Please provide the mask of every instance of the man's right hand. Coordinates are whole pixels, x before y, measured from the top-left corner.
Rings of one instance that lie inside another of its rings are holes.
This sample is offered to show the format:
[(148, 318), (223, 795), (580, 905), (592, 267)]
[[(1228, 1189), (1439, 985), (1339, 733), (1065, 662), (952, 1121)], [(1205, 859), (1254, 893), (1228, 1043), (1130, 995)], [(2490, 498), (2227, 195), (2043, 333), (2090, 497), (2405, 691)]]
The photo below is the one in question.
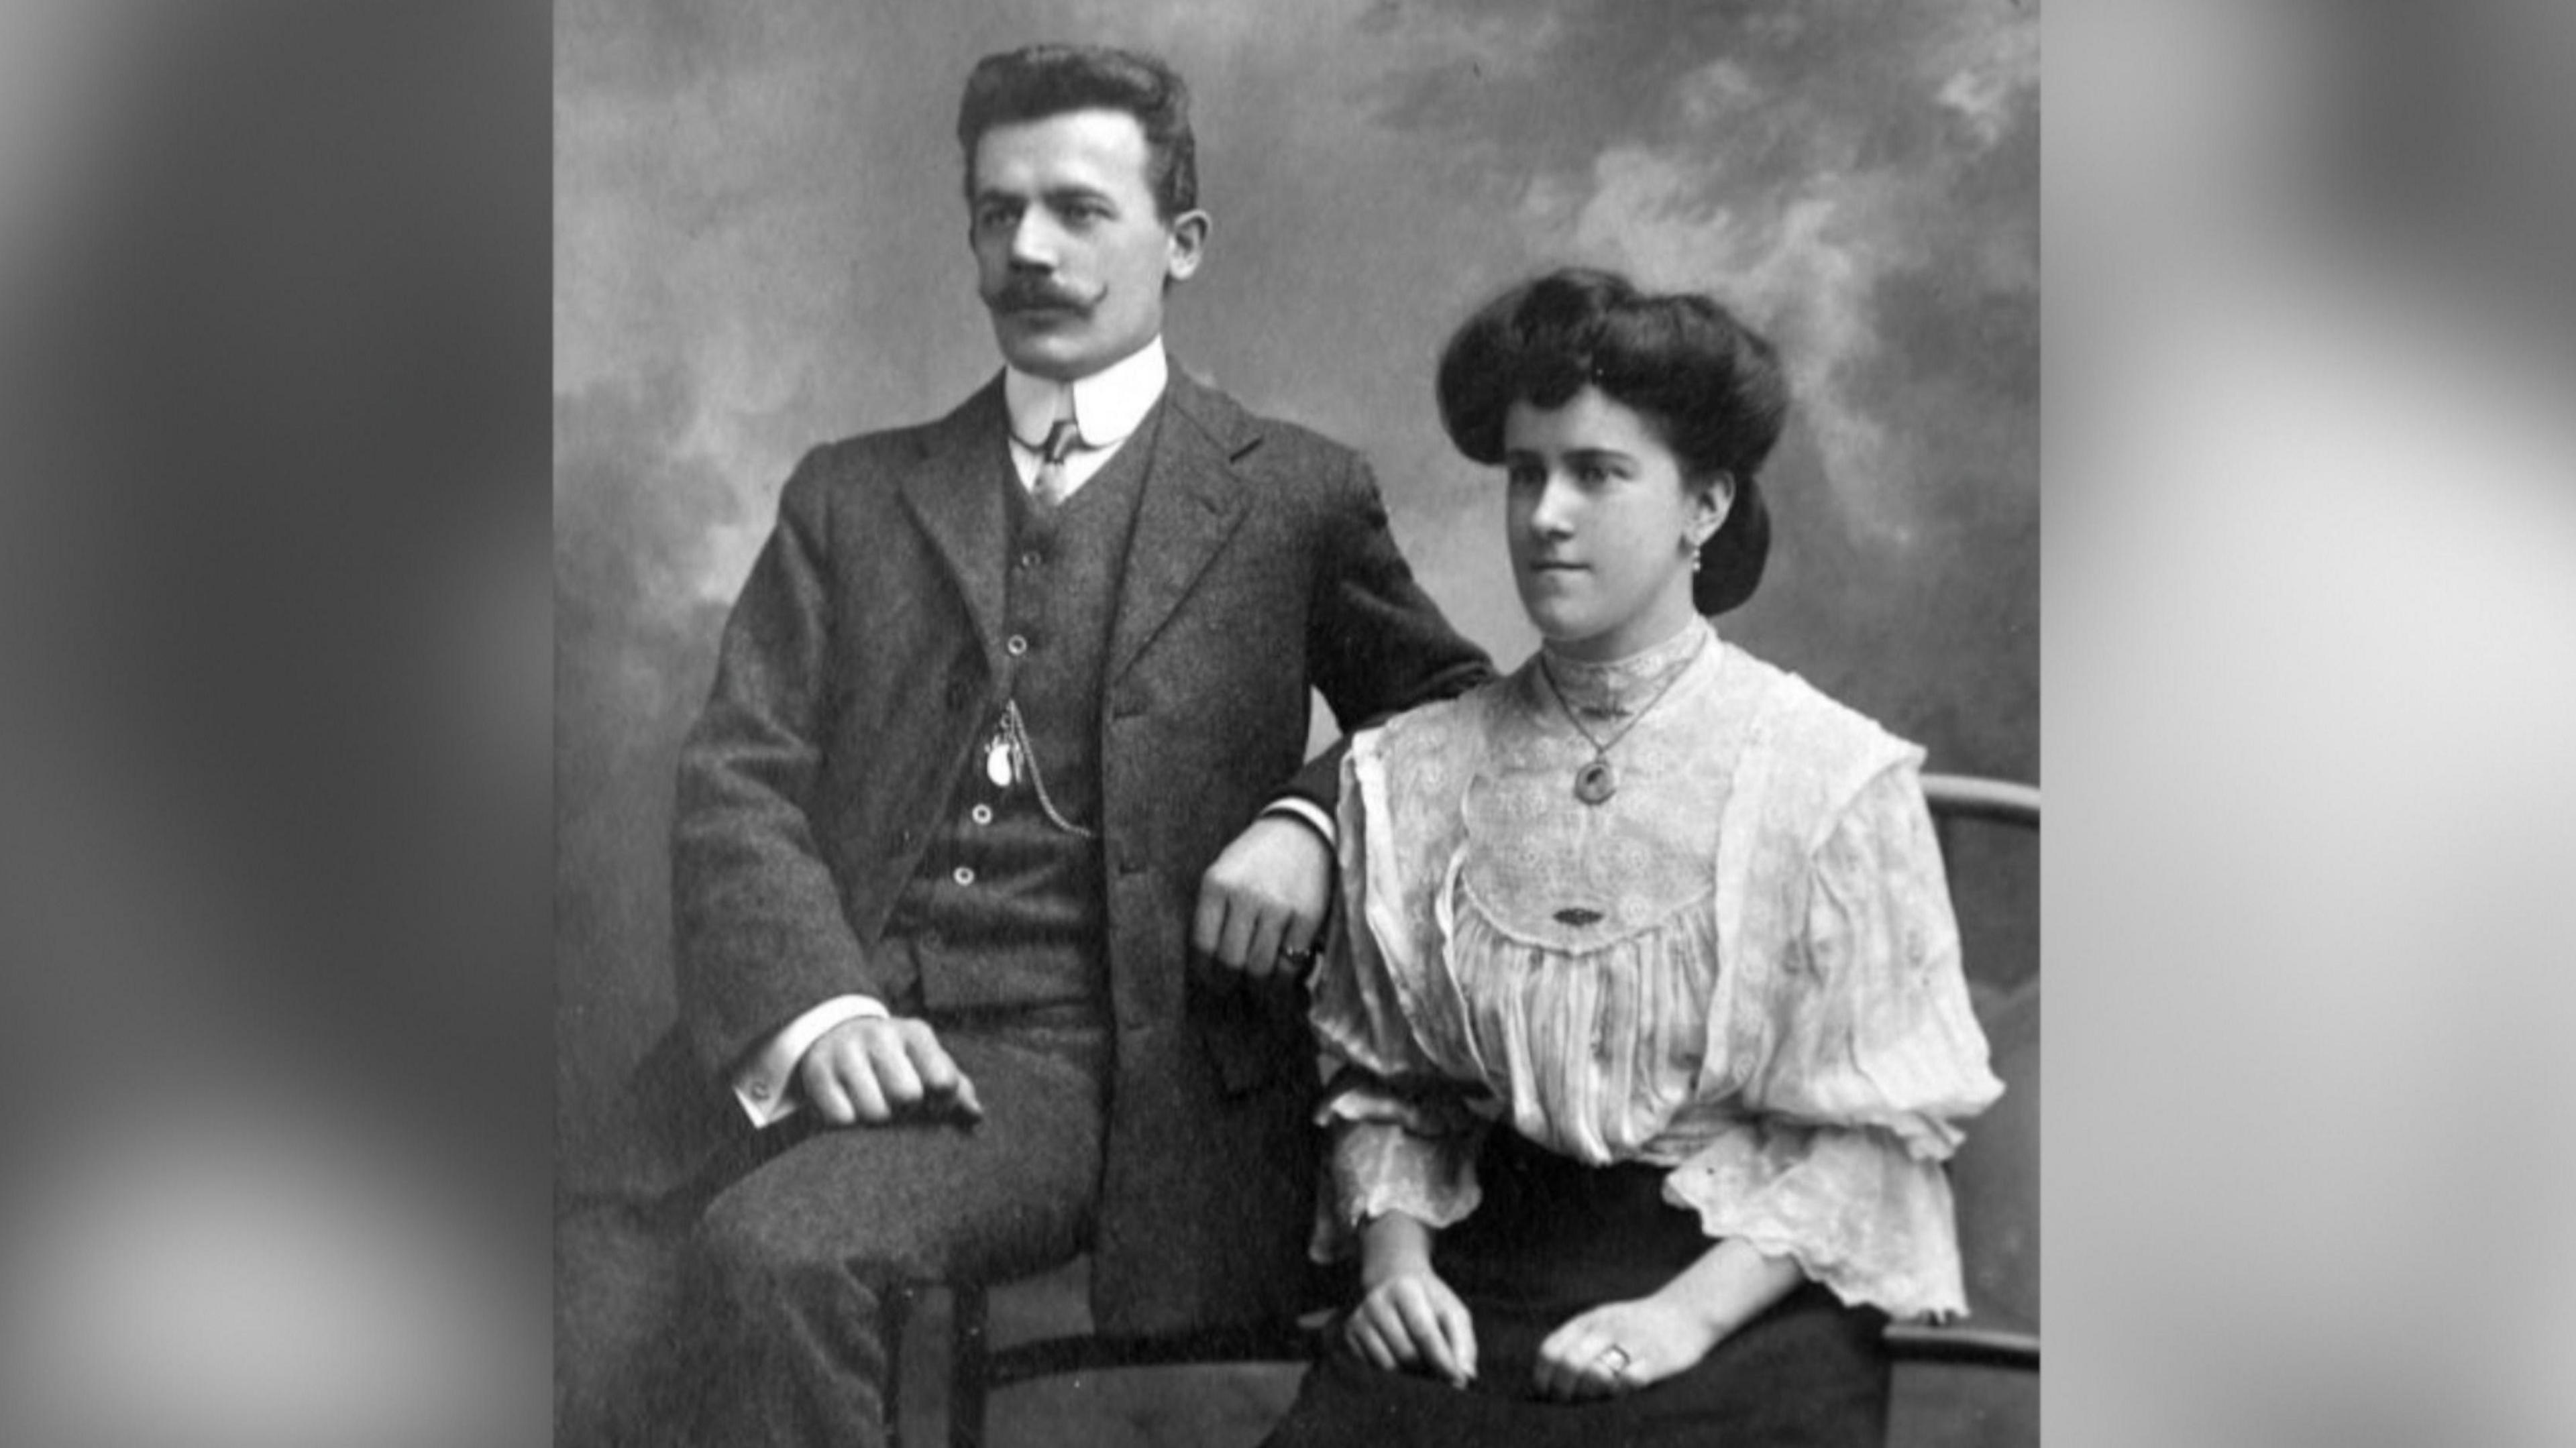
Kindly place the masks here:
[(953, 1114), (971, 1125), (984, 1115), (973, 1084), (943, 1049), (928, 1023), (915, 1019), (870, 1018), (844, 1022), (815, 1041), (798, 1064), (798, 1079), (808, 1101), (831, 1125), (882, 1125), (904, 1118)]

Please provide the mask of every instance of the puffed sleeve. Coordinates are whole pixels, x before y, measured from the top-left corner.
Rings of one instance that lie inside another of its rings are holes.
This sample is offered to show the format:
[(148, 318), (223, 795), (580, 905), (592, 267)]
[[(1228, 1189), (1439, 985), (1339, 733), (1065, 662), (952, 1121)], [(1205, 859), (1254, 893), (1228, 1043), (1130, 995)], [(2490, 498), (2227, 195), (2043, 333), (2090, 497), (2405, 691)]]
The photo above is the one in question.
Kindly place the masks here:
[(1312, 1252), (1317, 1261), (1332, 1261), (1350, 1252), (1359, 1226), (1390, 1211), (1402, 1211), (1435, 1227), (1446, 1227), (1472, 1212), (1480, 1199), (1473, 1166), (1486, 1124), (1470, 1105), (1481, 1093), (1474, 1083), (1454, 1080), (1439, 1048), (1439, 1033), (1418, 1028), (1421, 951), (1437, 948), (1436, 925), (1407, 907), (1384, 811), (1385, 760), (1373, 730), (1356, 737), (1344, 762), (1339, 814), (1343, 910), (1310, 984), (1311, 1022), (1333, 1078), (1316, 1120), (1332, 1134), (1327, 1198), (1321, 1202)]
[(1741, 1088), (1745, 1120), (1674, 1169), (1666, 1195), (1699, 1213), (1710, 1236), (1741, 1238), (1767, 1254), (1788, 1257), (1847, 1302), (1874, 1305), (1899, 1318), (1954, 1317), (1966, 1309), (1951, 1192), (1942, 1166), (1962, 1139), (1960, 1125), (2002, 1094), (1969, 1000), (1941, 859), (1916, 770), (1909, 764), (1887, 768), (1855, 795), (1809, 860), (1803, 937), (1781, 963), (1766, 1003), (1768, 1049)]

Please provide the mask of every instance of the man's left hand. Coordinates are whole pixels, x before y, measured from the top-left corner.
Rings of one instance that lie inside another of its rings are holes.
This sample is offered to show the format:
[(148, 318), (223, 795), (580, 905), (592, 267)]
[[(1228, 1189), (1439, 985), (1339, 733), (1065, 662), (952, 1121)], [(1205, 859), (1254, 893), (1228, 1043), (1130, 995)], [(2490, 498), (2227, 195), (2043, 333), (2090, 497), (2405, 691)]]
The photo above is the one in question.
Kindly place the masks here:
[(1333, 852), (1312, 827), (1294, 819), (1271, 814), (1257, 819), (1225, 849), (1203, 877), (1192, 936), (1194, 951), (1255, 981), (1302, 976), (1309, 967), (1331, 899)]

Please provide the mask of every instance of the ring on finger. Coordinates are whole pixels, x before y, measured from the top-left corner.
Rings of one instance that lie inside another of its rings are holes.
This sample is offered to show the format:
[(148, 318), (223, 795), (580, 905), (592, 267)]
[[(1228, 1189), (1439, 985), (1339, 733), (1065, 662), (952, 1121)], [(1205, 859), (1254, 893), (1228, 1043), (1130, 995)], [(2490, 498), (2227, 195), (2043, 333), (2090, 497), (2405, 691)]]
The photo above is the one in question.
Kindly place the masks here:
[(1630, 1355), (1622, 1345), (1613, 1343), (1604, 1348), (1597, 1356), (1596, 1361), (1608, 1364), (1612, 1378), (1624, 1378), (1632, 1362)]

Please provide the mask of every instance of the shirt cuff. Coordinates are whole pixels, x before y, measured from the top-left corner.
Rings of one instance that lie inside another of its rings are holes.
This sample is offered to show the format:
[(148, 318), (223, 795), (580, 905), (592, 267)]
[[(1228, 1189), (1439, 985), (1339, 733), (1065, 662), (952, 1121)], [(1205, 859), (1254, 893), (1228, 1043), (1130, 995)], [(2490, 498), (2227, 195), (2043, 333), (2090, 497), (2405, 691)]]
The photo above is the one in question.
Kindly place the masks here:
[(1892, 1135), (1875, 1129), (1775, 1124), (1728, 1132), (1666, 1174), (1663, 1199), (1698, 1214), (1706, 1237), (1739, 1240), (1766, 1255), (1794, 1261), (1803, 1275), (1829, 1288), (1846, 1304), (1873, 1306), (1902, 1321), (1945, 1321), (1965, 1315), (1966, 1303), (1952, 1192), (1941, 1164), (1913, 1158)]
[(803, 1104), (792, 1093), (792, 1073), (815, 1042), (837, 1026), (855, 1020), (888, 1018), (891, 1013), (881, 1001), (864, 995), (845, 995), (826, 1000), (793, 1019), (757, 1051), (733, 1077), (732, 1086), (737, 1100), (756, 1127), (767, 1127), (794, 1114)]
[(1329, 848), (1338, 848), (1338, 832), (1336, 823), (1330, 814), (1310, 800), (1294, 795), (1275, 799), (1261, 811), (1261, 817), (1285, 815), (1301, 821), (1316, 831)]
[(1483, 1127), (1464, 1135), (1423, 1136), (1391, 1122), (1362, 1121), (1335, 1131), (1328, 1170), (1329, 1184), (1322, 1196), (1308, 1255), (1317, 1263), (1337, 1262), (1353, 1253), (1365, 1224), (1377, 1217), (1399, 1211), (1440, 1232), (1473, 1213), (1482, 1200), (1475, 1163), (1484, 1137)]

